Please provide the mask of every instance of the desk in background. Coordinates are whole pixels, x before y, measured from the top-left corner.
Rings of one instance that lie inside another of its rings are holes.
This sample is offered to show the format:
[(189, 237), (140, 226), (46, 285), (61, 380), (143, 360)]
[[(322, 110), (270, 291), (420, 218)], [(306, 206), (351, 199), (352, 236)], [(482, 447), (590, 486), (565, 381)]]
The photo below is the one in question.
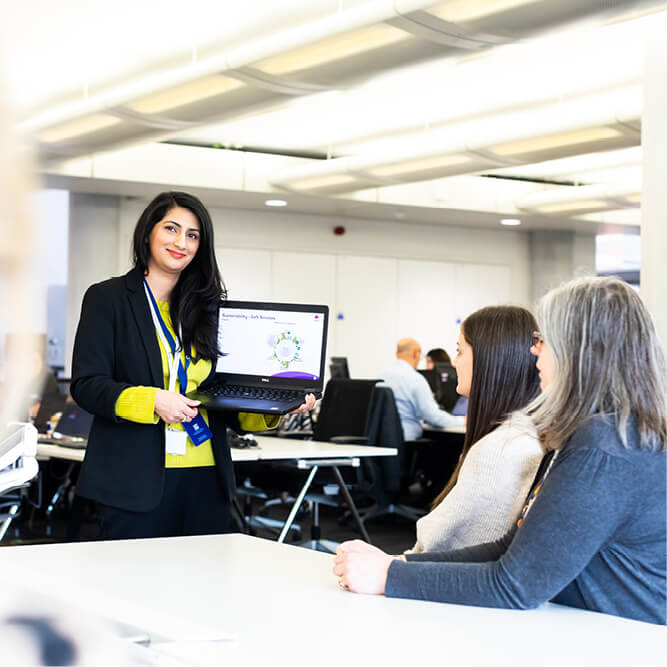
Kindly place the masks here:
[[(586, 665), (615, 666), (664, 665), (667, 635), (665, 627), (548, 604), (534, 611), (510, 611), (357, 595), (339, 589), (331, 572), (333, 557), (321, 553), (243, 535), (191, 537), (8, 547), (0, 550), (0, 576), (24, 582), (34, 590), (96, 614), (136, 626), (152, 634), (178, 642), (191, 659), (183, 664), (272, 665), (425, 665), (430, 664), (540, 666)], [(232, 637), (213, 646), (187, 640)], [(200, 661), (204, 652), (209, 660), (214, 649), (216, 660)]]
[[(304, 441), (262, 436), (254, 436), (259, 446), (242, 449), (231, 449), (233, 462), (294, 461), (297, 468), (309, 471), (278, 537), (278, 542), (284, 542), (299, 508), (319, 469), (323, 467), (332, 469), (335, 475), (341, 492), (352, 514), (363, 537), (370, 543), (370, 539), (342, 477), (340, 470), (341, 466), (358, 467), (360, 458), (367, 456), (395, 456), (397, 452), (394, 448), (375, 447), (360, 445), (343, 445), (327, 442)], [(83, 462), (85, 450), (50, 444), (37, 444), (37, 456), (44, 458), (60, 458), (75, 462)], [(55, 504), (52, 499), (50, 507)]]

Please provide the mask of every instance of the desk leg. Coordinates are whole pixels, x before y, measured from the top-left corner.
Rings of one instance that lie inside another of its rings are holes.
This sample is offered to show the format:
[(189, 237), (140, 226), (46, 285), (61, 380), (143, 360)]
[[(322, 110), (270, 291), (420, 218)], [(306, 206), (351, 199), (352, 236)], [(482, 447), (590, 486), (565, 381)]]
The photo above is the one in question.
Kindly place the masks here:
[(339, 487), (351, 512), (364, 539), (368, 544), (372, 544), (372, 543), (365, 527), (359, 515), (355, 504), (348, 490), (338, 466), (331, 466), (336, 476)]
[(0, 526), (0, 541), (3, 540), (8, 529), (19, 509), (20, 505), (20, 500), (18, 504), (11, 505), (6, 513), (5, 518)]
[(50, 518), (59, 501), (72, 483), (71, 478), (75, 463), (70, 463), (68, 467), (61, 483), (54, 494), (45, 512), (47, 518)]
[(318, 469), (318, 465), (313, 465), (307, 479), (299, 493), (299, 494), (294, 503), (287, 519), (278, 538), (278, 543), (283, 543), (288, 532), (293, 522), (297, 512), (311, 484)]

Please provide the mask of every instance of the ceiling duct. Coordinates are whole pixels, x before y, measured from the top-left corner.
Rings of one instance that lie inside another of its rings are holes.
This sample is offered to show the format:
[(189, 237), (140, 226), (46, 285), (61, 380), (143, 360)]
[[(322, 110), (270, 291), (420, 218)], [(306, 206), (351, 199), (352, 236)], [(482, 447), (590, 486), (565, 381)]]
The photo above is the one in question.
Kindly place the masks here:
[[(117, 149), (129, 145), (163, 139), (193, 128), (228, 118), (235, 118), (282, 104), (295, 97), (346, 85), (377, 73), (434, 57), (462, 54), (510, 41), (591, 14), (590, 4), (577, 1), (467, 0), (462, 4), (477, 7), (475, 20), (464, 14), (455, 15), (460, 24), (442, 18), (442, 4), (450, 12), (461, 4), (461, 0), (435, 4), (430, 0), (377, 0), (295, 28), (285, 30), (191, 64), (134, 80), (93, 95), (36, 112), (22, 123), (22, 129), (34, 135), (43, 153), (57, 159)], [(609, 4), (602, 17), (661, 3), (620, 0)], [(515, 15), (518, 10), (534, 17), (520, 21)], [(514, 28), (511, 32), (501, 28), (508, 20)]]
[(502, 166), (516, 165), (638, 145), (640, 141), (641, 96), (634, 96), (623, 103), (618, 92), (611, 95), (546, 106), (541, 109), (496, 116), (477, 121), (454, 125), (385, 144), (382, 150), (296, 166), (275, 175), (271, 180), (273, 186), (285, 189), (323, 194), (343, 193), (368, 188), (478, 172)]

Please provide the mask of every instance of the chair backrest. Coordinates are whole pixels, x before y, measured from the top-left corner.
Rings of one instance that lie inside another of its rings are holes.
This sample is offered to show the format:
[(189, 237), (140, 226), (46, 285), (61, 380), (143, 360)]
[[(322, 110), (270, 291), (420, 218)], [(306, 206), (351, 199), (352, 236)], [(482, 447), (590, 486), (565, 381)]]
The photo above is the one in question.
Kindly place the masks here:
[(400, 489), (402, 465), (404, 456), (404, 437), (399, 414), (395, 402), (393, 391), (388, 386), (378, 385), (373, 392), (366, 427), (366, 434), (369, 445), (392, 447), (398, 449), (398, 455), (394, 457), (381, 457), (372, 464), (380, 470), (380, 479), (376, 480), (377, 487), (374, 491), (394, 492)]
[(373, 390), (378, 380), (342, 379), (330, 379), (326, 385), (318, 418), (313, 430), (314, 440), (325, 441), (337, 436), (349, 436), (364, 437), (366, 433), (367, 418)]
[(437, 392), (436, 399), (442, 408), (450, 413), (459, 398), (459, 394), (456, 391), (458, 381), (456, 371), (450, 364), (444, 363), (436, 363), (435, 368), (437, 375), (437, 379), (439, 387)]
[(331, 357), (331, 362), (329, 367), (330, 371), (330, 377), (333, 379), (350, 379), (350, 374), (348, 366), (348, 362), (346, 357)]

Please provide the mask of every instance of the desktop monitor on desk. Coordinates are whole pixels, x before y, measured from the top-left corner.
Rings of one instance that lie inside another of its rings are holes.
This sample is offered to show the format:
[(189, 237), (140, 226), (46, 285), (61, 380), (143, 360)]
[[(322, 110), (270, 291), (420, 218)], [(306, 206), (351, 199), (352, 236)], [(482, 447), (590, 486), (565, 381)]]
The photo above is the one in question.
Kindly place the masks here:
[(459, 398), (456, 389), (458, 382), (455, 369), (449, 364), (445, 363), (436, 363), (435, 368), (419, 370), (419, 373), (423, 375), (428, 382), (436, 400), (443, 410), (451, 412)]
[(459, 395), (456, 390), (458, 382), (456, 371), (451, 364), (445, 363), (435, 363), (435, 368), (438, 387), (437, 399), (442, 408), (450, 413), (459, 399)]
[(347, 357), (331, 357), (331, 362), (329, 367), (331, 379), (350, 379), (350, 375), (348, 366)]

